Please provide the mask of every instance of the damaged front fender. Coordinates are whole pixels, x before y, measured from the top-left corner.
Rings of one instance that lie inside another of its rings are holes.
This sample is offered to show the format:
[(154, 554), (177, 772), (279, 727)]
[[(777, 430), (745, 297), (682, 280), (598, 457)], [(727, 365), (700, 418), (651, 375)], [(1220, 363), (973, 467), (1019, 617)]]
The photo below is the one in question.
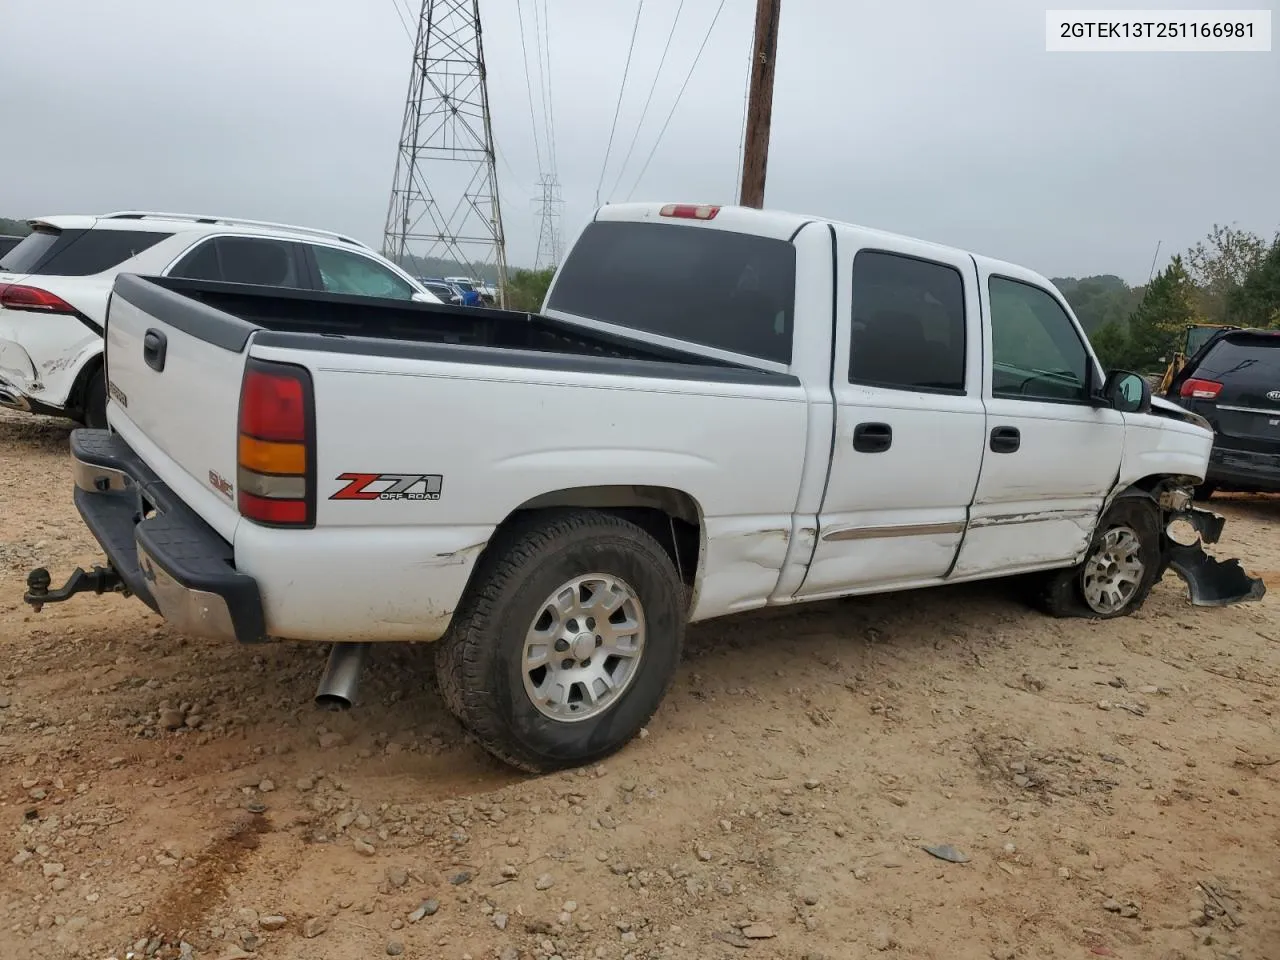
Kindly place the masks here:
[[(1267, 593), (1263, 579), (1249, 576), (1238, 559), (1219, 560), (1207, 554), (1201, 545), (1217, 543), (1225, 524), (1225, 517), (1197, 508), (1189, 508), (1171, 513), (1162, 536), (1162, 570), (1171, 569), (1186, 583), (1191, 603), (1198, 606), (1221, 606), (1259, 600)], [(1183, 522), (1188, 523), (1197, 535), (1193, 543), (1182, 543), (1172, 537), (1169, 532), (1175, 525)]]

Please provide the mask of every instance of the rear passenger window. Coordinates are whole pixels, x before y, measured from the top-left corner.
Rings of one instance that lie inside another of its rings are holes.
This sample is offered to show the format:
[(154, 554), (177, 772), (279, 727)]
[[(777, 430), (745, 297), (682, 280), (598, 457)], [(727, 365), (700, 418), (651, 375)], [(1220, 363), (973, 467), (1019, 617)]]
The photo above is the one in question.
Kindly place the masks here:
[(4, 268), (7, 272), (51, 276), (77, 277), (94, 275), (116, 267), (172, 235), (171, 233), (125, 230), (98, 229), (86, 230), (52, 230), (39, 228), (3, 257)]
[(959, 271), (947, 265), (896, 254), (864, 250), (854, 257), (849, 377), (851, 383), (927, 392), (963, 393), (965, 386), (965, 313), (963, 280)]
[(796, 253), (791, 242), (707, 227), (661, 223), (600, 221), (589, 224), (566, 259), (554, 284), (547, 309), (785, 365), (791, 362)]
[(169, 274), (180, 278), (305, 289), (309, 284), (300, 282), (296, 244), (269, 239), (248, 237), (218, 237), (203, 242), (190, 251)]

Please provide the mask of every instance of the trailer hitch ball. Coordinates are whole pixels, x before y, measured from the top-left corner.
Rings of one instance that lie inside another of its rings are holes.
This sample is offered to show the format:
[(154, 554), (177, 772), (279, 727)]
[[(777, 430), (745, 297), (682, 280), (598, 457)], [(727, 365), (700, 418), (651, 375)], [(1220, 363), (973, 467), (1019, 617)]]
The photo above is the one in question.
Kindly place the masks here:
[(27, 598), (36, 613), (41, 611), (43, 604), (40, 600), (47, 595), (51, 584), (51, 576), (48, 570), (44, 568), (38, 568), (29, 572), (27, 579)]
[(89, 573), (77, 567), (63, 586), (51, 590), (51, 577), (46, 568), (37, 568), (29, 572), (27, 579), (27, 590), (23, 599), (38, 613), (45, 604), (63, 602), (78, 593), (91, 591), (99, 595), (108, 592), (119, 591), (124, 592), (126, 588), (116, 571), (109, 567), (95, 566)]

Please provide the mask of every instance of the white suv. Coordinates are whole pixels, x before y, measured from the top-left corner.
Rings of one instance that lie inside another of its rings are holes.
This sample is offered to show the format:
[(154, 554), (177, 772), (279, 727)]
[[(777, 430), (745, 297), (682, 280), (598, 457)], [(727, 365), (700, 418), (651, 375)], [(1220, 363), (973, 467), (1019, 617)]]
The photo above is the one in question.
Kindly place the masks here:
[(96, 216), (55, 216), (30, 221), (34, 232), (0, 258), (0, 406), (71, 418), (92, 427), (105, 427), (106, 392), (102, 373), (102, 335), (107, 303), (116, 275), (123, 272), (283, 287), (342, 294), (438, 303), (442, 302), (414, 278), (358, 241), (337, 233), (281, 224), (201, 215), (125, 211)]

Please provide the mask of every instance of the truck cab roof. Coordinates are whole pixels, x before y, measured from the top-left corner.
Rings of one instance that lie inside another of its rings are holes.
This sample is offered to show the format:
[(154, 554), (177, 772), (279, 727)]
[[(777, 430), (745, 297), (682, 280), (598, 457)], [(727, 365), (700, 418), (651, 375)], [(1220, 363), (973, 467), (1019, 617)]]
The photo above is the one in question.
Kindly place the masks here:
[[(972, 256), (978, 266), (991, 272), (1053, 286), (1049, 278), (1023, 266), (960, 248), (846, 221), (814, 215), (769, 209), (764, 210), (734, 205), (725, 205), (640, 202), (607, 205), (599, 208), (594, 219), (598, 221), (655, 222), (678, 220), (685, 224), (694, 223), (709, 229), (717, 229), (791, 241), (802, 229), (811, 224), (824, 224), (856, 231), (865, 239), (874, 240), (878, 238), (893, 246), (906, 241), (923, 248), (946, 254)], [(709, 215), (698, 216), (696, 211), (703, 211)]]

